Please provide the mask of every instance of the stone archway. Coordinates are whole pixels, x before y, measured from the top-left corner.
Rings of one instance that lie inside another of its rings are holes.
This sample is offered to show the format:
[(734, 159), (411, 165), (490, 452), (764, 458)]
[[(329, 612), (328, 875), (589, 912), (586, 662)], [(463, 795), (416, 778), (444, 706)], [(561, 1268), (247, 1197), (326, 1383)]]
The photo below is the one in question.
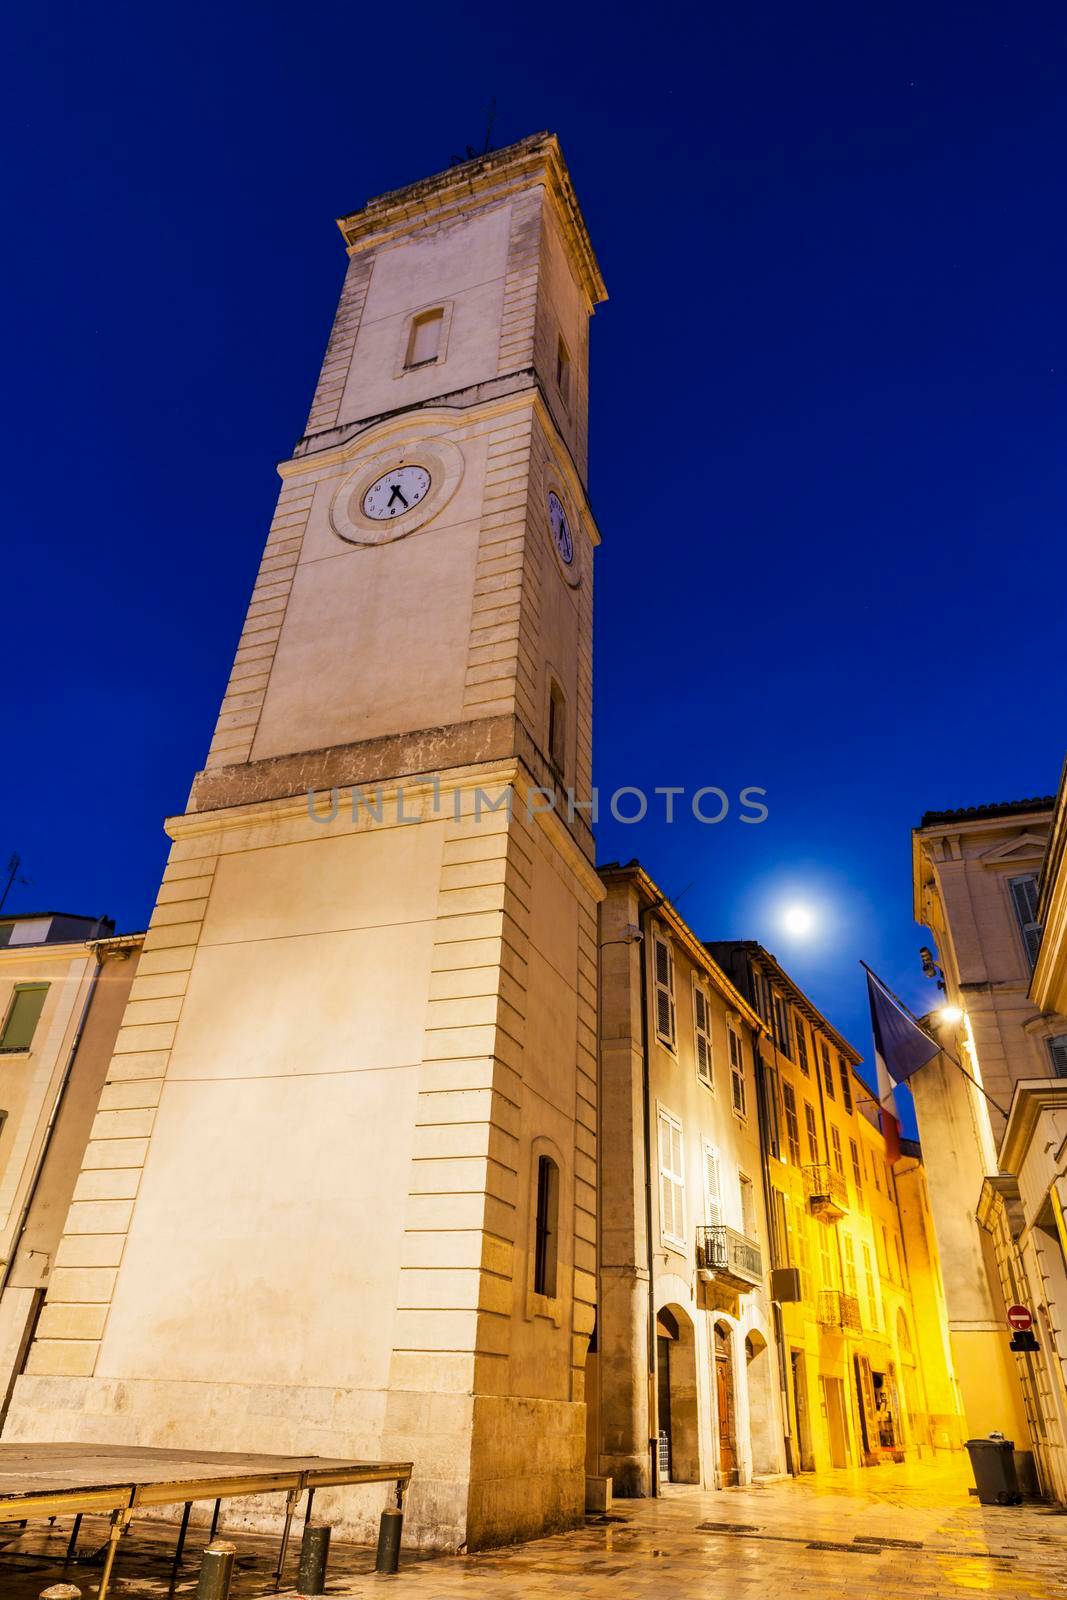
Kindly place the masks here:
[(668, 1482), (700, 1484), (700, 1464), (695, 1327), (687, 1312), (676, 1303), (661, 1308), (657, 1316), (657, 1380), (661, 1478)]
[(758, 1329), (751, 1329), (744, 1340), (750, 1442), (753, 1475), (774, 1474), (780, 1470), (779, 1445), (775, 1405), (775, 1377), (772, 1352), (765, 1337)]

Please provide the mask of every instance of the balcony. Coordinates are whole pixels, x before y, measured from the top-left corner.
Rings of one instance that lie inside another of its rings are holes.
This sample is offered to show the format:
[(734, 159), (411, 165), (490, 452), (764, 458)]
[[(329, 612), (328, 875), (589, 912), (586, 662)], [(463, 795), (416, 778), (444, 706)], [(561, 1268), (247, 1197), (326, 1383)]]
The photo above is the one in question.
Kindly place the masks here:
[(726, 1224), (698, 1225), (696, 1233), (696, 1263), (699, 1277), (705, 1281), (713, 1281), (740, 1292), (747, 1292), (763, 1283), (762, 1255), (759, 1245)]
[(812, 1213), (829, 1222), (837, 1222), (847, 1212), (847, 1188), (844, 1178), (827, 1163), (806, 1165), (803, 1169), (805, 1191)]
[(859, 1303), (856, 1296), (836, 1289), (821, 1289), (819, 1292), (817, 1314), (819, 1324), (824, 1327), (843, 1331), (862, 1332)]

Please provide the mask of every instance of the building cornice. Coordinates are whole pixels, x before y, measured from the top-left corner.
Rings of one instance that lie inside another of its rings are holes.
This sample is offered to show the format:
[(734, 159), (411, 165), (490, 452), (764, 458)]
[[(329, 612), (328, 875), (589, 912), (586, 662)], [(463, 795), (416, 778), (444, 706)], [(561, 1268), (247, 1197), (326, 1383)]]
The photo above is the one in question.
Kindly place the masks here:
[(0, 947), (0, 967), (17, 966), (28, 958), (34, 961), (69, 961), (78, 957), (92, 957), (94, 941), (76, 941), (74, 942), (56, 942)]
[(541, 185), (550, 201), (590, 309), (606, 300), (607, 293), (557, 137), (544, 131), (500, 150), (492, 151), (423, 180), (370, 199), (361, 209), (336, 220), (351, 256), (408, 239), (421, 228), (432, 227), (506, 199), (510, 194)]
[(346, 785), (237, 806), (171, 816), (163, 826), (174, 843), (261, 825), (269, 827), (292, 820), (312, 821), (324, 831), (335, 824), (352, 832), (410, 826), (447, 817), (455, 805), (444, 803), (452, 796), (479, 789), (495, 790), (511, 786), (528, 817), (535, 822), (578, 877), (586, 891), (600, 902), (606, 894), (595, 868), (557, 813), (534, 804), (533, 797), (544, 794), (518, 758), (454, 769), (443, 773), (403, 776), (382, 781), (380, 786), (388, 802), (400, 804), (392, 814), (384, 810), (382, 820), (361, 813), (358, 820), (352, 817), (352, 795), (360, 794), (367, 809), (363, 785)]
[(605, 885), (614, 882), (632, 884), (646, 909), (652, 910), (667, 926), (693, 962), (706, 976), (723, 999), (753, 1027), (769, 1037), (770, 1029), (713, 958), (705, 945), (692, 930), (639, 863), (635, 862), (622, 866), (605, 866), (598, 874)]
[(1042, 1113), (1046, 1111), (1067, 1111), (1067, 1080), (1053, 1079), (1027, 1079), (1015, 1083), (1007, 1123), (1001, 1142), (999, 1162), (1002, 1173), (1017, 1176)]

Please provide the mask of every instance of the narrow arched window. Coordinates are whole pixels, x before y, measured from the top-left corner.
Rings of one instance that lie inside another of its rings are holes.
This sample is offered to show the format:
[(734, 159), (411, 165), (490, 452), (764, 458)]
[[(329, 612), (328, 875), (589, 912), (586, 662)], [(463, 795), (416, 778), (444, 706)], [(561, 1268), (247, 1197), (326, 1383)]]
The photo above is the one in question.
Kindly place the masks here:
[(565, 406), (569, 407), (570, 403), (571, 373), (571, 365), (569, 353), (561, 334), (557, 340), (556, 367), (555, 375), (557, 388)]
[(542, 1155), (538, 1161), (533, 1292), (549, 1297), (555, 1297), (557, 1290), (559, 1168), (550, 1157)]
[(419, 367), (436, 361), (439, 352), (443, 323), (444, 312), (441, 306), (415, 316), (412, 321), (405, 362), (407, 368)]
[(548, 751), (550, 759), (558, 771), (562, 773), (565, 767), (566, 739), (566, 701), (562, 690), (556, 681), (552, 679), (549, 690), (548, 723)]

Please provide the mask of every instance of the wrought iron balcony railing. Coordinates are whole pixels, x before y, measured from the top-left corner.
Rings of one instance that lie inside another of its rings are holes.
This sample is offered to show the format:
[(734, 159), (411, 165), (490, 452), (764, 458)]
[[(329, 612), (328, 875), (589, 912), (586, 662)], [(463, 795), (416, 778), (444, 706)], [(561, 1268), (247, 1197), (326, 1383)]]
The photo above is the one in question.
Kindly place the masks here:
[(699, 1225), (696, 1231), (696, 1266), (701, 1277), (744, 1292), (763, 1283), (762, 1253), (759, 1244), (725, 1224)]
[(809, 1164), (803, 1168), (805, 1191), (812, 1212), (834, 1222), (846, 1213), (848, 1200), (846, 1183), (843, 1177), (827, 1163)]
[(837, 1289), (821, 1289), (819, 1293), (818, 1306), (818, 1322), (825, 1327), (858, 1332), (862, 1330), (859, 1302), (856, 1296)]

